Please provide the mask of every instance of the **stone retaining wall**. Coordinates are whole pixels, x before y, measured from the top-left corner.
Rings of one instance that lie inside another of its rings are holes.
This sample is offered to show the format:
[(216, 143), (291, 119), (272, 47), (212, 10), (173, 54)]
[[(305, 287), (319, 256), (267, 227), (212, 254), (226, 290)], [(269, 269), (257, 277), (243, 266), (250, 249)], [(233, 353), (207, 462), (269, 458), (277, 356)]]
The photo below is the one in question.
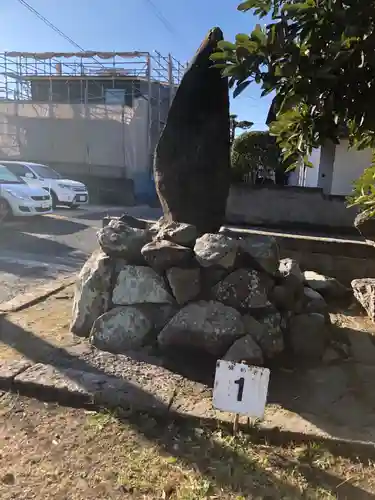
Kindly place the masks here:
[(281, 257), (291, 257), (299, 263), (302, 270), (313, 269), (320, 273), (334, 277), (346, 285), (350, 285), (351, 280), (358, 278), (375, 277), (375, 247), (361, 242), (337, 240), (308, 239), (285, 237), (276, 237), (280, 250)]
[(357, 212), (355, 208), (347, 209), (344, 196), (324, 195), (322, 190), (318, 188), (306, 188), (290, 186), (250, 186), (243, 184), (231, 185), (230, 193), (227, 204), (226, 221), (230, 224), (245, 224), (255, 226), (286, 227), (309, 227), (334, 228), (354, 232), (353, 223)]

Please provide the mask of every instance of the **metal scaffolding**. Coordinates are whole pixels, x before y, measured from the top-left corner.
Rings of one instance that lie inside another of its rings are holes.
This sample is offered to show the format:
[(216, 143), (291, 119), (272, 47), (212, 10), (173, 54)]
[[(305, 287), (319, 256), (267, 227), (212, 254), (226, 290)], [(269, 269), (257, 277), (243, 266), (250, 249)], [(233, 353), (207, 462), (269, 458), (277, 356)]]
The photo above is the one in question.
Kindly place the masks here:
[(86, 51), (68, 53), (46, 52), (42, 53), (12, 52), (0, 53), (0, 102), (77, 104), (84, 105), (122, 105), (124, 117), (126, 115), (125, 106), (134, 107), (137, 99), (144, 99), (147, 103), (148, 151), (152, 154), (166, 120), (169, 108), (186, 67), (170, 55), (164, 56), (157, 52), (102, 52)]
[[(170, 55), (164, 56), (157, 52), (99, 52), (87, 51), (85, 52), (59, 53), (55, 52), (34, 53), (22, 52), (6, 52), (0, 54), (0, 100), (7, 100), (28, 101), (33, 100), (32, 87), (34, 81), (48, 80), (51, 91), (48, 100), (54, 101), (53, 82), (59, 80), (68, 86), (73, 81), (81, 80), (83, 88), (89, 89), (91, 82), (97, 85), (107, 80), (111, 81), (114, 89), (120, 80), (126, 80), (130, 82), (137, 82), (158, 83), (164, 86), (168, 86), (173, 97), (174, 90), (179, 84), (186, 67)], [(90, 92), (83, 92), (85, 102), (90, 101)]]

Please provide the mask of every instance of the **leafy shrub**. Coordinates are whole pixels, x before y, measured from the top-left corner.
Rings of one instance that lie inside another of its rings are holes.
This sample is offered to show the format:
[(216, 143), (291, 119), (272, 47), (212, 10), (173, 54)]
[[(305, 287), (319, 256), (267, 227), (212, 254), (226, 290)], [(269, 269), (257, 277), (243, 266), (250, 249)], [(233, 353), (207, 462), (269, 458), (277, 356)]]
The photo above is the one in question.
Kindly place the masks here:
[(254, 182), (258, 173), (265, 172), (275, 172), (281, 170), (281, 159), (280, 150), (275, 138), (271, 136), (268, 132), (260, 131), (249, 131), (238, 136), (233, 142), (231, 158), (232, 168), (232, 176), (233, 180), (239, 182), (244, 180), (246, 176), (250, 176)]
[(363, 174), (353, 183), (353, 193), (347, 198), (348, 206), (357, 206), (361, 212), (365, 213), (368, 218), (375, 217), (375, 152), (373, 152), (372, 161), (372, 165), (364, 170)]

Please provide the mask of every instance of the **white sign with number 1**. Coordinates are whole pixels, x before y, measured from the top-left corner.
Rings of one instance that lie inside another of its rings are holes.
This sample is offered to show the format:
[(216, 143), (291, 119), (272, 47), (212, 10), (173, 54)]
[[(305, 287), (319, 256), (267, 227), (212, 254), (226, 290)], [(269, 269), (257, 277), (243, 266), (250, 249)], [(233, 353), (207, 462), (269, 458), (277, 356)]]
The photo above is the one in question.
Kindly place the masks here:
[(266, 404), (270, 372), (269, 369), (255, 366), (251, 366), (241, 363), (219, 360), (217, 363), (213, 393), (213, 407), (222, 411), (245, 415), (254, 418), (263, 418)]

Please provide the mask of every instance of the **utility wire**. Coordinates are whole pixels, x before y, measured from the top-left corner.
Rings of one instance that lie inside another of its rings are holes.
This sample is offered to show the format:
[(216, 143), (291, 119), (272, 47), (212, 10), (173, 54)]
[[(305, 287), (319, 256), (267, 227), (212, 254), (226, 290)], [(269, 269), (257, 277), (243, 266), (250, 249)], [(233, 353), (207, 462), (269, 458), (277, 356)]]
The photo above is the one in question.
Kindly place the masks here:
[(83, 48), (71, 38), (63, 32), (39, 12), (34, 8), (27, 2), (24, 0), (19, 0), (17, 1), (21, 4), (40, 19), (43, 22), (54, 31), (57, 33), (71, 44), (77, 48), (81, 51), (85, 51), (85, 49)]
[(153, 1), (154, 0), (144, 0), (153, 11), (156, 17), (157, 17), (167, 30), (169, 32), (173, 35), (177, 35), (177, 33), (173, 26), (164, 15), (162, 12)]
[[(79, 49), (81, 51), (85, 51), (85, 49), (77, 43), (70, 37), (61, 30), (50, 21), (38, 11), (33, 7), (25, 0), (18, 0), (18, 2), (26, 8), (36, 16), (49, 27), (72, 45)], [(156, 6), (153, 0), (145, 0), (146, 2), (153, 11), (155, 15), (169, 32), (174, 35), (178, 34), (177, 33), (173, 26), (164, 15), (160, 9)]]
[[(25, 0), (18, 0), (18, 2), (31, 12), (45, 24), (63, 38), (80, 51), (85, 52), (85, 49), (76, 42), (33, 7)], [(171, 23), (168, 20), (154, 2), (153, 0), (145, 0), (149, 7), (153, 10), (155, 15), (161, 22), (167, 30), (170, 33), (175, 36), (178, 34)], [(104, 69), (107, 69), (101, 62), (94, 57), (91, 58)], [(179, 37), (177, 41), (182, 41)]]

